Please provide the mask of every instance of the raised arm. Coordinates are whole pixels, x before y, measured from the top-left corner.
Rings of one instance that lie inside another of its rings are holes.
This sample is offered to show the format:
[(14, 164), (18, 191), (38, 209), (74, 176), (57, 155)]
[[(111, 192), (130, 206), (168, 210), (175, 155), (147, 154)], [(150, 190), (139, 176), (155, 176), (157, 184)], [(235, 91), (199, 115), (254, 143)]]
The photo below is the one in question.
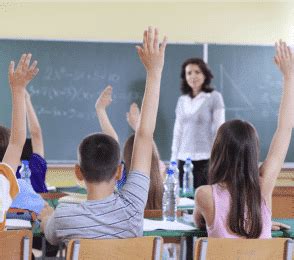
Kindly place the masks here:
[(294, 57), (289, 48), (285, 42), (280, 41), (276, 46), (275, 62), (283, 74), (284, 82), (283, 90), (279, 112), (277, 128), (272, 140), (266, 159), (260, 169), (260, 172), (262, 184), (262, 194), (271, 200), (271, 196), (275, 185), (276, 180), (279, 174), (285, 159), (288, 149), (294, 124)]
[(36, 66), (38, 61), (35, 61), (30, 65), (32, 54), (23, 54), (15, 70), (15, 62), (13, 60), (9, 66), (9, 82), (11, 90), (12, 96), (12, 114), (11, 133), (9, 143), (2, 162), (9, 164), (15, 172), (20, 161), (20, 158), (25, 141), (26, 137), (26, 117), (25, 94), (25, 88), (29, 83), (37, 74), (39, 70)]
[(96, 112), (101, 128), (103, 133), (108, 135), (114, 138), (117, 142), (119, 141), (118, 136), (111, 123), (106, 112), (106, 108), (111, 104), (112, 100), (112, 88), (109, 84), (102, 92), (98, 98), (95, 105)]
[(158, 38), (158, 29), (153, 30), (150, 26), (147, 31), (144, 31), (143, 46), (136, 46), (141, 61), (145, 67), (147, 75), (144, 95), (141, 110), (141, 116), (139, 124), (136, 131), (132, 156), (131, 170), (138, 171), (150, 176), (151, 159), (153, 135), (155, 128), (158, 108), (161, 76), (163, 68), (166, 43), (167, 39), (165, 37), (160, 47), (159, 45)]
[(30, 95), (26, 89), (25, 99), (28, 124), (29, 131), (31, 136), (33, 152), (43, 157), (44, 157), (44, 148), (42, 132), (38, 119), (31, 101)]
[(127, 117), (127, 121), (130, 127), (131, 127), (135, 132), (139, 123), (140, 117), (140, 110), (137, 104), (136, 103), (132, 103), (130, 107), (129, 112), (128, 111), (126, 115)]

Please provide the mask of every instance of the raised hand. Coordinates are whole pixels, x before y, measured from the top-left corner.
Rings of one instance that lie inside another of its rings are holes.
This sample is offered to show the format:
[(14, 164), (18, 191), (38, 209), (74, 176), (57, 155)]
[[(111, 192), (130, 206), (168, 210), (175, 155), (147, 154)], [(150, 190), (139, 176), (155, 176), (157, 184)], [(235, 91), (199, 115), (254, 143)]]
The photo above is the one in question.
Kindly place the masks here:
[(106, 112), (106, 107), (110, 105), (112, 101), (112, 88), (109, 84), (102, 92), (98, 98), (95, 105), (96, 111), (97, 116), (101, 127), (102, 132), (112, 137), (116, 140), (119, 141), (118, 136), (111, 123)]
[(126, 115), (127, 117), (127, 121), (131, 128), (132, 128), (135, 132), (140, 118), (140, 110), (137, 104), (136, 103), (132, 103), (129, 111)]
[(274, 58), (277, 65), (285, 77), (289, 77), (289, 76), (293, 77), (294, 75), (294, 56), (292, 53), (290, 49), (286, 44), (286, 43), (281, 40), (279, 42), (275, 44), (276, 49), (276, 53)]
[(149, 27), (147, 32), (147, 30), (144, 31), (143, 40), (143, 46), (136, 46), (138, 54), (141, 60), (147, 71), (147, 72), (156, 71), (162, 71), (164, 63), (164, 55), (167, 42), (167, 37), (164, 37), (163, 41), (159, 47), (159, 43), (158, 36), (159, 34), (157, 28), (153, 31), (152, 27)]
[(95, 107), (96, 111), (103, 110), (104, 110), (111, 104), (112, 100), (112, 86), (108, 85), (102, 92), (98, 98), (96, 102)]
[(30, 65), (32, 54), (23, 54), (20, 59), (16, 68), (15, 67), (15, 62), (13, 61), (12, 60), (9, 66), (9, 83), (10, 85), (12, 90), (25, 88), (29, 83), (37, 74), (39, 70), (36, 66), (37, 66), (37, 61), (35, 61)]

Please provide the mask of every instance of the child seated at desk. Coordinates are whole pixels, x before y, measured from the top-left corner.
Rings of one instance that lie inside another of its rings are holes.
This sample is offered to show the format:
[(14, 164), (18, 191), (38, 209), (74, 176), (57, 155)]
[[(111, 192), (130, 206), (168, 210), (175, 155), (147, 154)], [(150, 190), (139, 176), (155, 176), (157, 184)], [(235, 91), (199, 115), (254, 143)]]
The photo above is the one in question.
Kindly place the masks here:
[(12, 122), (11, 133), (9, 137), (9, 143), (7, 144), (8, 137), (4, 134), (9, 130), (3, 126), (0, 129), (1, 140), (0, 145), (0, 154), (3, 156), (2, 163), (0, 163), (0, 232), (5, 228), (6, 213), (12, 201), (17, 195), (19, 190), (15, 175), (15, 173), (19, 164), (21, 155), (26, 137), (26, 116), (25, 93), (26, 86), (37, 74), (39, 69), (36, 66), (38, 61), (34, 61), (30, 66), (31, 54), (23, 54), (16, 68), (14, 62), (12, 61), (9, 66), (9, 83), (12, 95)]
[(204, 217), (209, 237), (230, 238), (271, 238), (271, 207), (272, 195), (275, 184), (286, 156), (291, 138), (292, 130), (294, 126), (294, 56), (285, 42), (280, 41), (276, 46), (275, 62), (282, 73), (284, 78), (284, 84), (279, 113), (277, 128), (272, 141), (266, 158), (261, 167), (258, 167), (259, 143), (256, 130), (250, 123), (239, 120), (234, 120), (226, 122), (219, 129), (212, 150), (209, 171), (209, 185), (202, 186), (197, 189), (195, 195), (195, 204), (197, 207), (194, 213), (195, 221), (199, 227), (203, 224), (202, 220)]
[[(27, 139), (22, 149), (21, 160), (27, 160), (31, 172), (30, 181), (29, 183), (25, 180), (21, 178), (19, 171), (22, 166), (18, 166), (16, 173), (17, 180), (19, 188), (19, 193), (12, 202), (10, 207), (12, 208), (7, 215), (8, 218), (23, 218), (27, 220), (33, 220), (31, 213), (35, 215), (40, 213), (44, 206), (45, 202), (40, 195), (35, 192), (48, 192), (45, 183), (45, 176), (47, 168), (46, 161), (43, 159), (44, 155), (44, 150), (42, 132), (35, 112), (30, 99), (29, 93), (25, 89), (25, 103), (27, 119), (30, 133), (31, 133), (31, 139)], [(10, 135), (10, 129), (2, 126), (0, 128), (0, 133), (2, 139), (0, 157), (0, 162), (3, 159), (4, 153), (7, 148)], [(19, 209), (24, 210), (29, 210), (28, 214), (19, 215)]]
[[(28, 128), (31, 136), (31, 138), (26, 139), (22, 152), (20, 161), (27, 160), (29, 163), (29, 167), (31, 171), (30, 181), (33, 188), (35, 192), (41, 193), (48, 192), (45, 182), (45, 177), (47, 169), (47, 163), (44, 157), (44, 147), (43, 142), (42, 131), (36, 114), (33, 107), (31, 100), (30, 95), (26, 89), (25, 92), (26, 116), (28, 124)], [(6, 149), (10, 135), (10, 129), (1, 126), (0, 131), (2, 142), (2, 150), (0, 153), (0, 161), (3, 159), (4, 153)], [(16, 174), (17, 179), (21, 178), (19, 171), (21, 167), (20, 164), (17, 169)]]
[(41, 228), (44, 232), (47, 240), (52, 244), (57, 244), (62, 241), (66, 242), (74, 238), (85, 238), (100, 239), (136, 237), (143, 235), (143, 215), (148, 193), (153, 135), (155, 128), (159, 99), (161, 75), (163, 67), (166, 37), (159, 48), (158, 31), (150, 27), (144, 32), (143, 47), (136, 46), (138, 54), (147, 72), (145, 92), (142, 105), (140, 122), (136, 132), (131, 167), (126, 183), (119, 194), (114, 192), (116, 180), (120, 178), (121, 172), (119, 144), (110, 136), (99, 133), (90, 135), (83, 139), (78, 150), (79, 165), (76, 165), (75, 170), (78, 179), (84, 180), (87, 188), (87, 201), (83, 203), (74, 205), (60, 204), (55, 211), (47, 206), (40, 215), (41, 222)]
[[(162, 209), (162, 200), (164, 187), (163, 186), (163, 180), (160, 167), (160, 159), (158, 150), (156, 145), (153, 140), (152, 149), (152, 154), (150, 174), (150, 184), (147, 201), (146, 205), (145, 210), (157, 210)], [(112, 100), (112, 86), (107, 86), (101, 93), (96, 102), (95, 109), (96, 107), (96, 113), (103, 133), (107, 134), (112, 137), (118, 142), (118, 136), (112, 125), (106, 112), (106, 108), (111, 104)], [(126, 176), (123, 176), (124, 182), (127, 178), (128, 174), (130, 170), (134, 141), (134, 134), (131, 134), (125, 143), (123, 150), (123, 159), (125, 162), (125, 168)], [(130, 109), (127, 115), (127, 120), (131, 128), (132, 128), (135, 132), (140, 119), (140, 111), (137, 104), (133, 103), (130, 107)], [(120, 183), (121, 187), (123, 185)]]
[[(31, 136), (31, 139), (27, 139), (25, 144), (23, 150), (21, 157), (21, 160), (27, 160), (29, 163), (29, 167), (31, 171), (31, 176), (30, 178), (32, 186), (35, 191), (39, 193), (43, 193), (48, 192), (45, 182), (46, 173), (47, 169), (47, 163), (44, 157), (44, 146), (43, 141), (42, 130), (37, 116), (32, 103), (30, 95), (27, 90), (25, 97), (26, 101), (26, 112), (29, 132)], [(21, 166), (19, 166), (16, 174), (17, 178), (21, 178), (19, 171)]]

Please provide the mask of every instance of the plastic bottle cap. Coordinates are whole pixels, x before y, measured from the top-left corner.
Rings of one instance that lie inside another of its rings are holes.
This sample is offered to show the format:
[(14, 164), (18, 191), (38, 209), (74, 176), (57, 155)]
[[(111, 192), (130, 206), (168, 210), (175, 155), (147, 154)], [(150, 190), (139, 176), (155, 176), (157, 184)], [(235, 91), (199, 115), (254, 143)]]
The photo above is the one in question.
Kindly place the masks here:
[(25, 164), (23, 165), (28, 166), (29, 164), (30, 163), (26, 160), (22, 160), (22, 164)]
[(172, 161), (171, 164), (172, 165), (177, 165), (177, 162), (176, 161)]

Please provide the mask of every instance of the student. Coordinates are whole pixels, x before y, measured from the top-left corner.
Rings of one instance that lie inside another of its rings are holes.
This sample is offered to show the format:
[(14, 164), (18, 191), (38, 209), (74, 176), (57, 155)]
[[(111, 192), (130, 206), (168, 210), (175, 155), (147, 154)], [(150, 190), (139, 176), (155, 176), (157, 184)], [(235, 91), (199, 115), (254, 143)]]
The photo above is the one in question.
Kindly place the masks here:
[[(37, 116), (32, 105), (29, 93), (25, 90), (26, 109), (26, 113), (28, 124), (29, 131), (32, 139), (26, 139), (22, 152), (21, 157), (21, 161), (25, 160), (29, 161), (29, 167), (31, 171), (31, 175), (30, 178), (32, 186), (35, 192), (43, 193), (44, 192), (48, 192), (45, 182), (45, 177), (47, 169), (47, 163), (44, 157), (44, 147), (43, 143), (42, 132)], [(1, 140), (3, 137), (3, 150), (0, 154), (0, 161), (2, 160), (5, 151), (5, 147), (7, 147), (10, 134), (10, 129), (1, 126)], [(20, 164), (17, 169), (16, 174), (17, 179), (21, 178), (19, 171), (21, 167)]]
[[(30, 139), (27, 139), (25, 143), (22, 151), (21, 160), (29, 160), (29, 166), (32, 174), (30, 179), (32, 183), (27, 183), (27, 181), (21, 178), (19, 171), (22, 166), (18, 166), (16, 173), (17, 180), (19, 189), (19, 194), (15, 197), (10, 206), (14, 211), (7, 214), (7, 217), (12, 218), (19, 217), (17, 210), (28, 210), (35, 213), (35, 214), (39, 214), (43, 208), (45, 204), (45, 202), (40, 195), (35, 192), (45, 192), (47, 191), (45, 183), (46, 161), (39, 155), (31, 152), (32, 150), (36, 151), (42, 155), (44, 154), (43, 144), (41, 131), (39, 125), (37, 118), (32, 106), (28, 92), (25, 89), (26, 101), (26, 108), (31, 136), (32, 137), (33, 149), (32, 147)], [(1, 136), (3, 139), (1, 147), (1, 154), (0, 161), (2, 161), (5, 151), (7, 147), (10, 134), (10, 129), (1, 126)], [(25, 216), (31, 220), (31, 214)], [(36, 215), (33, 214), (33, 220)]]
[(37, 74), (39, 70), (36, 66), (38, 61), (35, 61), (30, 65), (32, 54), (23, 54), (20, 59), (16, 69), (14, 61), (11, 61), (9, 68), (9, 83), (12, 95), (12, 116), (11, 131), (8, 144), (6, 143), (7, 139), (7, 133), (9, 133), (8, 129), (3, 127), (0, 128), (0, 135), (5, 137), (1, 139), (0, 154), (3, 155), (2, 163), (0, 163), (0, 230), (2, 231), (5, 226), (6, 213), (9, 208), (12, 201), (17, 195), (19, 190), (15, 175), (16, 170), (19, 163), (26, 136), (26, 118), (25, 93), (25, 89), (28, 84)]
[(209, 237), (234, 238), (271, 238), (271, 211), (272, 193), (287, 152), (291, 137), (292, 129), (294, 125), (294, 58), (285, 42), (280, 41), (276, 46), (276, 50), (275, 61), (282, 73), (284, 78), (284, 85), (277, 126), (269, 151), (265, 160), (259, 169), (258, 167), (259, 143), (256, 130), (250, 123), (239, 120), (234, 120), (224, 123), (219, 129), (213, 146), (209, 171), (209, 184), (198, 188), (195, 194), (195, 204), (197, 208), (194, 214), (195, 221), (200, 227), (202, 223), (201, 218), (204, 218)]
[[(35, 191), (39, 193), (43, 193), (48, 192), (45, 182), (45, 178), (47, 169), (47, 163), (44, 157), (44, 147), (42, 134), (42, 130), (40, 125), (38, 119), (31, 101), (30, 95), (26, 90), (25, 100), (26, 98), (26, 106), (28, 126), (31, 137), (31, 139), (27, 139), (26, 143), (25, 143), (22, 155), (20, 160), (25, 160), (29, 161), (29, 167), (31, 171), (31, 176), (30, 178), (32, 186)], [(21, 178), (19, 171), (21, 167), (19, 166), (16, 174), (17, 178)]]
[[(150, 185), (148, 194), (148, 198), (145, 209), (148, 210), (162, 209), (163, 183), (163, 181), (160, 170), (160, 162), (158, 150), (155, 143), (153, 142), (152, 150), (152, 154), (150, 176)], [(111, 123), (106, 112), (106, 108), (111, 104), (112, 98), (112, 86), (107, 86), (102, 92), (98, 98), (95, 106), (96, 110), (97, 116), (99, 120), (102, 132), (111, 136), (118, 141), (118, 136)], [(127, 140), (124, 146), (123, 153), (123, 158), (125, 162), (126, 174), (128, 174), (130, 170), (134, 141), (134, 134), (132, 134)], [(127, 115), (127, 120), (131, 128), (135, 131), (139, 122), (140, 115), (140, 111), (137, 104), (133, 103), (130, 107), (130, 109)], [(124, 176), (121, 178), (126, 179), (126, 177)]]
[[(140, 119), (140, 110), (137, 104), (136, 103), (132, 103), (130, 107), (129, 112), (127, 112), (127, 122), (128, 122), (130, 127), (135, 131), (136, 131), (137, 126)], [(163, 179), (165, 179), (166, 175), (166, 167), (165, 163), (161, 160), (160, 159), (159, 152), (156, 144), (154, 142), (154, 146), (153, 148), (157, 150), (155, 151), (158, 155), (159, 161), (159, 170), (161, 174)]]
[(114, 193), (116, 179), (121, 170), (119, 144), (111, 136), (100, 133), (90, 135), (83, 139), (78, 150), (78, 155), (79, 163), (75, 168), (77, 177), (84, 180), (87, 188), (87, 201), (76, 205), (60, 204), (55, 211), (49, 207), (45, 208), (41, 214), (41, 227), (48, 241), (53, 244), (57, 244), (61, 241), (66, 242), (74, 238), (85, 238), (102, 239), (135, 237), (143, 235), (143, 215), (148, 193), (152, 146), (153, 135), (155, 127), (159, 99), (161, 75), (163, 67), (166, 42), (166, 37), (159, 48), (158, 35), (158, 31), (149, 27), (148, 31), (144, 31), (143, 46), (141, 47), (137, 46), (137, 52), (142, 62), (146, 69), (147, 74), (145, 91), (141, 111), (141, 119), (135, 135), (134, 147), (130, 171), (126, 183), (120, 193)]

